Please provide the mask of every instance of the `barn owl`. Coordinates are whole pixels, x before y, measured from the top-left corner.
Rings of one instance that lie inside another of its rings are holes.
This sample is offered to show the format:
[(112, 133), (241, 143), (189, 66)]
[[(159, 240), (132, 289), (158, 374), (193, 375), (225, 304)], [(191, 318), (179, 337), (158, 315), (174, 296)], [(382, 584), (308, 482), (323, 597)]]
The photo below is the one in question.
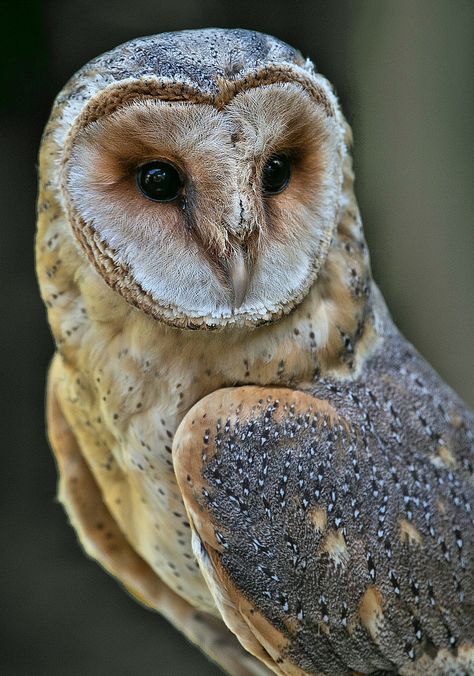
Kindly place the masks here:
[(331, 86), (299, 52), (274, 38), (250, 31), (213, 29), (165, 34), (133, 40), (90, 62), (71, 79), (57, 98), (41, 144), (37, 266), (39, 282), (57, 348), (50, 370), (47, 409), (50, 441), (58, 463), (60, 498), (84, 548), (143, 603), (159, 611), (231, 674), (474, 674), (473, 416), (396, 329), (373, 279), (353, 187), (350, 132)]

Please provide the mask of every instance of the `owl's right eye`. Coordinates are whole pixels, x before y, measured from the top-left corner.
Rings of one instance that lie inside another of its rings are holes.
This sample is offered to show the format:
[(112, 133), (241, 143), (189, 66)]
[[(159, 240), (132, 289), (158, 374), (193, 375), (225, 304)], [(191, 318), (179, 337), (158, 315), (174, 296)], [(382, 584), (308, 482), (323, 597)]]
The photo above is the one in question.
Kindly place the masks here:
[(138, 168), (136, 176), (137, 180), (137, 185), (144, 196), (151, 200), (161, 202), (168, 202), (177, 198), (183, 186), (183, 181), (177, 169), (173, 164), (163, 161), (153, 161)]

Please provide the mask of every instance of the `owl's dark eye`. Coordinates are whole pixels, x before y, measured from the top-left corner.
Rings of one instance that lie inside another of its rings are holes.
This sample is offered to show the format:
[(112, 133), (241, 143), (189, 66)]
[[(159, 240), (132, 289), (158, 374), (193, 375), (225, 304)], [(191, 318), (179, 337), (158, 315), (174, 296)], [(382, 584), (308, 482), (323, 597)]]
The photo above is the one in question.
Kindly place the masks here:
[(148, 199), (160, 202), (167, 202), (176, 199), (179, 194), (183, 184), (181, 177), (176, 167), (170, 163), (163, 161), (154, 161), (138, 167), (137, 174), (137, 183), (140, 190)]
[(285, 155), (273, 155), (268, 160), (263, 168), (262, 183), (264, 193), (268, 195), (277, 194), (283, 191), (287, 186), (290, 180), (291, 174), (291, 167), (289, 158)]

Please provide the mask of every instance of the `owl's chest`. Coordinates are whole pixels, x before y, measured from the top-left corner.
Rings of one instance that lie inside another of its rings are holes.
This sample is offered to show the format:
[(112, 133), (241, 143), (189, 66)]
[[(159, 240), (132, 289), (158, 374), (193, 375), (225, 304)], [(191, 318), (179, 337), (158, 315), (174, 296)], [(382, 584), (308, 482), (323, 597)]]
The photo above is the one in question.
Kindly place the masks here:
[(60, 388), (60, 396), (63, 407), (110, 512), (131, 545), (164, 581), (193, 604), (214, 613), (214, 605), (194, 559), (191, 546), (191, 530), (174, 474), (171, 451), (174, 433), (186, 411), (201, 392), (173, 369), (167, 369), (166, 376), (151, 369), (147, 359), (140, 369), (123, 355), (93, 365), (93, 379), (89, 379), (84, 371), (67, 369)]
[[(100, 343), (97, 336), (90, 340), (91, 350), (85, 344), (75, 365), (65, 368), (60, 395), (66, 415), (79, 441), (82, 452), (92, 470), (109, 510), (130, 543), (167, 584), (193, 604), (210, 612), (217, 612), (192, 553), (190, 527), (174, 474), (172, 458), (172, 445), (175, 432), (186, 412), (204, 396), (222, 387), (247, 382), (266, 384), (272, 381), (287, 385), (287, 375), (284, 368), (287, 346), (269, 352), (267, 347), (261, 350), (251, 342), (237, 347), (230, 345), (219, 351), (201, 348), (198, 337), (191, 347), (170, 339), (162, 341), (144, 340), (137, 346), (130, 335), (124, 334)], [(103, 344), (103, 350), (96, 349), (98, 344)]]

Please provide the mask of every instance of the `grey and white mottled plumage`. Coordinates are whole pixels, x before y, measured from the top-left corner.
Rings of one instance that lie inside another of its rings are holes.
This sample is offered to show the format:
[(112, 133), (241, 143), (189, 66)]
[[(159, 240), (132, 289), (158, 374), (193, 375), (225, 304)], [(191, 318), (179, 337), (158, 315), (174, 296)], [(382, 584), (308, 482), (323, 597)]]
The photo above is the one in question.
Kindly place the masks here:
[[(461, 674), (474, 672), (473, 416), (395, 329), (370, 274), (369, 259), (353, 189), (349, 131), (330, 85), (299, 52), (273, 38), (249, 31), (210, 29), (136, 39), (90, 62), (70, 80), (57, 99), (41, 145), (37, 271), (58, 351), (50, 372), (48, 415), (50, 436), (60, 472), (60, 496), (85, 548), (142, 601), (161, 612), (230, 673), (341, 674), (352, 673)], [(135, 171), (145, 161), (163, 157), (179, 166), (186, 178), (180, 198), (169, 204), (149, 203), (136, 188)], [(292, 158), (292, 180), (281, 194), (265, 195), (260, 184), (264, 161), (280, 151)]]
[[(473, 635), (474, 574), (472, 528), (472, 418), (414, 350), (395, 333), (385, 339), (384, 348), (369, 359), (362, 374), (348, 383), (325, 377), (303, 391), (245, 387), (212, 394), (192, 409), (183, 423), (183, 439), (178, 442), (179, 481), (198, 533), (203, 529), (202, 566), (209, 558), (233, 598), (242, 593), (250, 605), (245, 614), (260, 612), (281, 634), (283, 674), (293, 662), (306, 673), (344, 674), (382, 670), (404, 673), (462, 673), (472, 667), (472, 655), (459, 659), (459, 672), (453, 670), (451, 653)], [(213, 530), (198, 526), (204, 519), (212, 524)], [(279, 659), (265, 646), (277, 665)]]

